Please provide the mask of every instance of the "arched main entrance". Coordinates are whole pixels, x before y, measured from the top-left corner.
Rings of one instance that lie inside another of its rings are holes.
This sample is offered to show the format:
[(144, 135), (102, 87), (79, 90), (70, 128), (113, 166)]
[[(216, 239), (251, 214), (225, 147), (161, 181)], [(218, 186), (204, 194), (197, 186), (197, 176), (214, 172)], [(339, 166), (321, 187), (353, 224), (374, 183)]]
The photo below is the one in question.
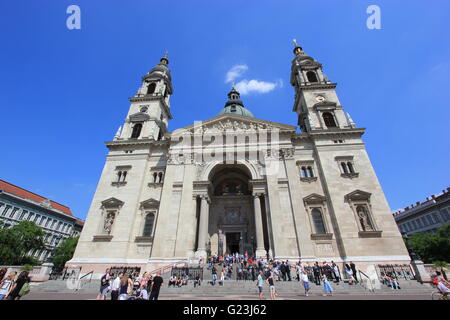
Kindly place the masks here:
[(250, 173), (246, 167), (242, 165), (217, 165), (210, 174), (210, 178), (212, 190), (209, 214), (209, 228), (208, 232), (210, 236), (208, 250), (210, 254), (216, 254), (220, 255), (224, 254), (241, 253), (247, 252), (252, 255), (256, 250), (254, 220), (252, 197), (250, 182), (251, 178)]
[(264, 198), (261, 192), (261, 179), (258, 179), (259, 184), (255, 191), (254, 173), (244, 164), (217, 164), (209, 170), (206, 181), (200, 181), (194, 182), (194, 198), (198, 211), (198, 238), (196, 256), (200, 257), (217, 254), (248, 253), (249, 255), (262, 256), (266, 255), (264, 236), (267, 231), (267, 227), (264, 223)]

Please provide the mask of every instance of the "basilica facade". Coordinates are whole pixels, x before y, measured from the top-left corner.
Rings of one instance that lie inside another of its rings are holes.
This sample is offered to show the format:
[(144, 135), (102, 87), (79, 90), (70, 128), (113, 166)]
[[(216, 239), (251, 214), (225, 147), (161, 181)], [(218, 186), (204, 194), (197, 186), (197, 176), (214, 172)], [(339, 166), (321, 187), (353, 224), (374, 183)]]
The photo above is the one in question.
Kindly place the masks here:
[(409, 264), (410, 259), (362, 140), (365, 129), (358, 127), (344, 111), (335, 91), (336, 85), (323, 74), (321, 64), (295, 44), (290, 81), (296, 93), (292, 111), (298, 120), (300, 131), (294, 126), (256, 118), (244, 105), (237, 90), (233, 86), (224, 107), (216, 117), (171, 131), (167, 128), (171, 118), (170, 97), (174, 93), (167, 55), (142, 78), (142, 84), (134, 97), (130, 98), (131, 105), (123, 125), (106, 145), (109, 151), (74, 257), (66, 265), (83, 267), (83, 271), (99, 274), (111, 266), (136, 266), (148, 271), (173, 263), (195, 261), (213, 254), (244, 253), (270, 259), (310, 262), (318, 261), (353, 262), (362, 270), (375, 263)]

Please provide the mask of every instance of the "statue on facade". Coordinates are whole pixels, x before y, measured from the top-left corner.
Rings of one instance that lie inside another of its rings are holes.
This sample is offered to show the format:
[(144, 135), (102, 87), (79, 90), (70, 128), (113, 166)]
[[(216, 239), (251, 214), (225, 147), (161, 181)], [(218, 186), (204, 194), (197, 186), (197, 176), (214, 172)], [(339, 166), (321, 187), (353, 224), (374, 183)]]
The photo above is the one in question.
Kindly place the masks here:
[(360, 207), (357, 213), (363, 230), (364, 231), (372, 231), (373, 229), (370, 223), (369, 218), (366, 211), (361, 208)]
[(222, 188), (222, 192), (224, 195), (229, 193), (229, 188), (228, 184), (224, 184)]
[(113, 212), (109, 212), (106, 217), (104, 223), (104, 231), (107, 233), (105, 234), (110, 234), (114, 220), (115, 216), (115, 213)]

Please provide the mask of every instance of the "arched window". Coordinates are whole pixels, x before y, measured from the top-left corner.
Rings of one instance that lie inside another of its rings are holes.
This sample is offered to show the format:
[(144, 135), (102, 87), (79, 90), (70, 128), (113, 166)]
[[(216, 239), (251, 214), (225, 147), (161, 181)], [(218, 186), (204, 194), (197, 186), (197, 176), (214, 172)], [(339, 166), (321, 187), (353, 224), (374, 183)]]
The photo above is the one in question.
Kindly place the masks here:
[(315, 72), (313, 71), (308, 71), (306, 74), (309, 82), (314, 83), (318, 82), (317, 76)]
[(161, 129), (158, 134), (158, 138), (157, 139), (158, 141), (162, 140), (163, 135), (161, 131)]
[(326, 234), (325, 227), (321, 211), (319, 209), (315, 208), (311, 210), (311, 213), (315, 231), (316, 234)]
[(151, 237), (152, 235), (153, 228), (154, 222), (154, 218), (155, 218), (153, 213), (150, 213), (146, 215), (145, 220), (143, 232), (143, 237)]
[(138, 123), (134, 125), (132, 133), (131, 138), (138, 138), (140, 135), (142, 127), (142, 124), (140, 123)]
[(343, 170), (344, 175), (345, 174), (348, 174), (349, 173), (348, 170), (347, 166), (345, 162), (341, 162), (341, 166)]
[(163, 174), (162, 172), (159, 172), (158, 176), (159, 178), (159, 183), (161, 183), (162, 182)]
[(333, 115), (329, 112), (324, 112), (322, 116), (326, 126), (329, 127), (337, 127), (337, 126), (334, 119)]
[(155, 91), (156, 87), (156, 83), (151, 83), (148, 87), (147, 94), (153, 94)]
[(353, 166), (351, 162), (347, 162), (347, 166), (348, 166), (349, 173), (355, 173)]
[(121, 180), (125, 182), (125, 180), (127, 175), (127, 171), (124, 171), (123, 174), (122, 178), (123, 176), (123, 180)]
[(157, 179), (157, 174), (155, 171), (153, 174), (153, 179), (154, 181), (152, 182), (156, 183)]
[(307, 169), (308, 177), (314, 177), (313, 171), (311, 166), (308, 166)]

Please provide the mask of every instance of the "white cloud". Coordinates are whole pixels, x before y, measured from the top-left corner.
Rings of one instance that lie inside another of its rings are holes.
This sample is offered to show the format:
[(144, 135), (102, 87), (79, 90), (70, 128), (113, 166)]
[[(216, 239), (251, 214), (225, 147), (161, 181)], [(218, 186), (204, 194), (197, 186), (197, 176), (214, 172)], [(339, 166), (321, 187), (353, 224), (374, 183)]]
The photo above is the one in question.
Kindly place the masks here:
[(231, 68), (226, 74), (226, 78), (225, 82), (228, 83), (233, 81), (237, 78), (241, 77), (248, 69), (248, 66), (244, 64), (240, 64), (242, 65), (236, 65)]
[(282, 87), (283, 83), (281, 79), (274, 82), (270, 82), (255, 80), (256, 79), (248, 80), (245, 79), (240, 81), (235, 85), (236, 90), (240, 92), (241, 95), (246, 95), (252, 93), (267, 93), (273, 90), (277, 87)]

